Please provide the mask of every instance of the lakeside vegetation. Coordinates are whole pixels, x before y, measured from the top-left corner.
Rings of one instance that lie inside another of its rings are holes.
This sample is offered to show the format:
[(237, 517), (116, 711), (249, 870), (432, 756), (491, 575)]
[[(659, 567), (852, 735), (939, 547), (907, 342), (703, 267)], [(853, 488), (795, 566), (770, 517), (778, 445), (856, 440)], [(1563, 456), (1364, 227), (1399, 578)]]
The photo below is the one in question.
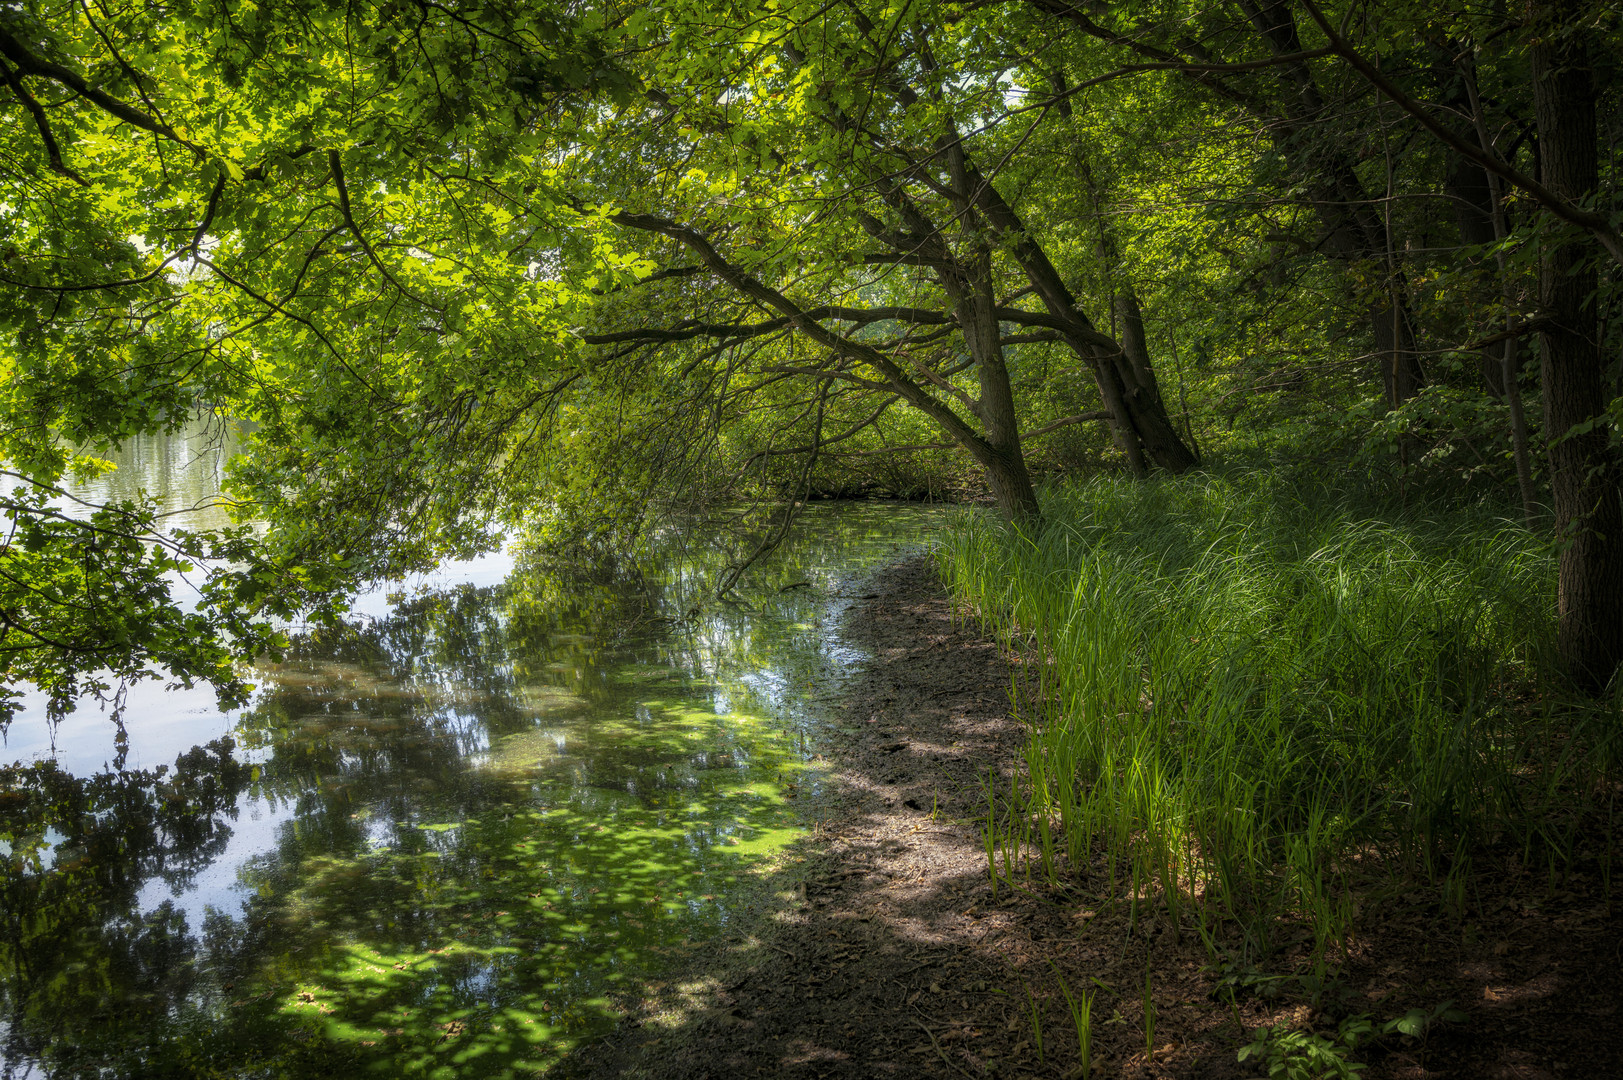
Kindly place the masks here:
[[(223, 709), (251, 701), (249, 674), (288, 653), (290, 624), (339, 627), (353, 595), (522, 540), (557, 565), (606, 565), (720, 506), (744, 507), (750, 536), (698, 576), (681, 620), (724, 610), (815, 498), (878, 494), (984, 503), (939, 537), (943, 579), (1021, 660), (1014, 695), (1032, 734), (1025, 760), (987, 781), (985, 837), (991, 883), (1088, 888), (1199, 931), (1213, 963), (1263, 964), (1284, 927), (1307, 926), (1321, 980), (1392, 895), (1465, 915), (1495, 859), (1584, 887), (1611, 916), (1623, 675), (1623, 16), (1610, 0), (1536, 0), (1520, 7), (1300, 0), (768, 0), (762, 3), (446, 0), (277, 3), (20, 0), (0, 16), (0, 594), (0, 731), (35, 689), (53, 724), (83, 702), (107, 701), (117, 723), (129, 684), (160, 678), (215, 687)], [(199, 424), (241, 435), (224, 470), (229, 527), (182, 529), (150, 490), (98, 501), (74, 495), (138, 440)], [(1082, 1047), (1092, 999), (1059, 980)]]
[[(234, 665), (276, 647), (264, 619), (340, 609), (343, 594), (531, 534), (553, 544), (624, 548), (660, 518), (707, 501), (874, 490), (983, 492), (1011, 519), (1042, 516), (1033, 473), (1183, 474), (1234, 443), (1268, 443), (1288, 458), (1356, 457), (1398, 489), (1445, 480), (1515, 499), (1525, 520), (1558, 541), (1555, 644), (1573, 684), (1601, 693), (1623, 659), (1623, 522), (1618, 465), (1620, 27), (1612, 6), (1549, 0), (1521, 12), (1349, 2), (1124, 4), (1093, 12), (1063, 1), (780, 3), (754, 9), (470, 0), (446, 5), (292, 3), (238, 14), (213, 0), (102, 10), (34, 0), (0, 16), (3, 75), (0, 445), (17, 536), (0, 548), (5, 675), (48, 688), (61, 710), (82, 693), (163, 668), (241, 696)], [(62, 483), (107, 469), (111, 452), (146, 433), (176, 430), (200, 414), (245, 432), (227, 478), (235, 513), (266, 528), (181, 535), (140, 498), (61, 516)], [(177, 610), (162, 582), (183, 564), (202, 565), (200, 605)]]
[(1476, 856), (1510, 849), (1555, 885), (1579, 862), (1609, 881), (1617, 842), (1608, 794), (1617, 777), (1618, 701), (1575, 698), (1563, 685), (1549, 617), (1552, 549), (1495, 507), (1433, 499), (1409, 504), (1301, 474), (1229, 470), (1141, 484), (1103, 478), (1050, 491), (1045, 526), (1027, 531), (979, 517), (963, 517), (938, 549), (942, 575), (967, 608), (1028, 661), (1015, 693), (1032, 733), (1022, 778), (1012, 791), (992, 791), (991, 873), (1057, 882), (1102, 867), (1109, 888), (1198, 920), (1201, 927), (1237, 926), (1251, 955), (1266, 954), (1279, 916), (1299, 917), (1314, 931), (1316, 962), (1331, 961), (1353, 932), (1355, 893), (1428, 885), (1463, 918)]

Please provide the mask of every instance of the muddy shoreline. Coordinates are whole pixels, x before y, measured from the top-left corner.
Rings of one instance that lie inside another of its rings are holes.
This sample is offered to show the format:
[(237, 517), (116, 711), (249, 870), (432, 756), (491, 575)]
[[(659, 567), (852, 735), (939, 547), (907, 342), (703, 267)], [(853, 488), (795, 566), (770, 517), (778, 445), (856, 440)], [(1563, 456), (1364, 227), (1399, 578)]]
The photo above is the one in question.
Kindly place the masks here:
[(842, 635), (874, 658), (844, 688), (842, 714), (822, 750), (832, 766), (813, 832), (798, 844), (801, 863), (779, 875), (788, 897), (744, 940), (728, 937), (698, 951), (666, 991), (637, 1001), (618, 1034), (577, 1054), (564, 1070), (569, 1077), (878, 1076), (954, 1075), (957, 1068), (982, 1069), (963, 1059), (967, 1041), (1013, 1047), (1017, 1038), (1003, 1038), (1005, 966), (982, 957), (1015, 923), (1008, 912), (991, 906), (985, 859), (973, 818), (982, 805), (988, 768), (1004, 776), (1024, 744), (1024, 730), (1009, 714), (1010, 668), (992, 644), (953, 616), (927, 556), (913, 556), (889, 565), (851, 588), (862, 597), (844, 612)]
[[(1369, 928), (1336, 983), (1336, 1001), (1310, 1008), (1298, 994), (1241, 993), (1231, 1002), (1193, 929), (1092, 894), (1086, 872), (1070, 890), (991, 890), (981, 835), (989, 776), (1006, 789), (1024, 754), (1027, 732), (1011, 712), (1009, 691), (1020, 670), (968, 620), (956, 617), (927, 555), (890, 563), (850, 589), (861, 596), (842, 613), (842, 636), (872, 657), (844, 686), (841, 712), (821, 749), (829, 763), (828, 790), (810, 810), (816, 824), (764, 887), (775, 899), (758, 919), (696, 946), (670, 977), (625, 995), (620, 1029), (572, 1054), (556, 1074), (569, 1080), (697, 1080), (728, 1077), (1081, 1077), (1080, 1043), (1061, 987), (1092, 991), (1091, 1059), (1093, 1076), (1238, 1078), (1263, 1075), (1267, 1068), (1235, 1057), (1257, 1026), (1280, 1023), (1333, 1031), (1339, 1016), (1363, 1011), (1379, 1017), (1453, 998), (1470, 1018), (1418, 1040), (1394, 1039), (1360, 1049), (1366, 1077), (1564, 1077), (1617, 1075), (1623, 1039), (1615, 1024), (1623, 939), (1592, 882), (1577, 876), (1557, 898), (1528, 902), (1538, 885), (1528, 876), (1484, 870), (1482, 912), (1467, 927), (1422, 903), (1396, 906), (1389, 919), (1367, 913)], [(1269, 961), (1271, 970), (1290, 972), (1306, 943), (1287, 941)], [(1144, 1034), (1146, 972), (1156, 1021), (1153, 1048)]]

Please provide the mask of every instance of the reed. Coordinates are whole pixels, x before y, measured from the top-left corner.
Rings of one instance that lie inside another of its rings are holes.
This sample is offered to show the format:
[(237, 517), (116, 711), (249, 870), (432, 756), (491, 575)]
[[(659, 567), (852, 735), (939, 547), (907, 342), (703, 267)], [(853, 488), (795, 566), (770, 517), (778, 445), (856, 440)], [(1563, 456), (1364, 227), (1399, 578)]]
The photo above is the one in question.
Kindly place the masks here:
[(1154, 1002), (1151, 971), (1147, 961), (1142, 996), (1142, 1010), (1146, 1060), (1153, 1063), (1155, 1056), (1155, 1026), (1157, 1014)]
[(996, 791), (1007, 812), (987, 818), (988, 867), (1012, 884), (1020, 856), (1053, 881), (1061, 863), (1097, 862), (1113, 888), (1127, 890), (1133, 914), (1152, 892), (1177, 925), (1193, 910), (1205, 937), (1213, 919), (1237, 922), (1259, 937), (1279, 914), (1298, 916), (1313, 928), (1320, 956), (1346, 948), (1354, 911), (1347, 869), (1353, 859), (1459, 894), (1473, 854), (1490, 840), (1522, 844), (1528, 861), (1568, 859), (1587, 797), (1612, 759), (1618, 704), (1576, 706), (1561, 693), (1553, 656), (1554, 552), (1522, 528), (1480, 507), (1393, 507), (1340, 494), (1326, 481), (1272, 474), (1232, 472), (1134, 482), (1105, 478), (1048, 491), (1044, 526), (1023, 530), (971, 512), (960, 516), (936, 549), (941, 573), (955, 595), (1005, 644), (1027, 656), (1015, 698), (1030, 727), (1020, 792)]
[(1092, 1072), (1092, 1010), (1094, 993), (1085, 989), (1075, 994), (1057, 965), (1050, 963), (1071, 1016), (1078, 1046), (1078, 1074), (1082, 1080), (1089, 1080)]

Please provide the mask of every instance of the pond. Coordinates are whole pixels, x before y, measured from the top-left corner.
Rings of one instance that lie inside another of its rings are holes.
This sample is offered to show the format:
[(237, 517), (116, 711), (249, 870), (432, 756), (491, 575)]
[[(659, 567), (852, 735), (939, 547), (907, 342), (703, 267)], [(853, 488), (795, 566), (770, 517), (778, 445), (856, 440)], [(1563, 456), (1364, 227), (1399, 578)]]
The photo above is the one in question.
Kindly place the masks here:
[[(401, 1075), (435, 1077), (533, 1075), (614, 1022), (613, 997), (672, 966), (693, 943), (748, 927), (754, 911), (774, 902), (760, 882), (813, 814), (822, 781), (816, 751), (854, 654), (833, 628), (861, 571), (925, 541), (939, 510), (861, 503), (808, 506), (793, 542), (753, 568), (731, 603), (700, 602), (719, 570), (746, 549), (741, 531), (721, 520), (667, 528), (640, 561), (574, 575), (495, 555), (356, 599), (356, 617), (338, 631), (299, 633), (284, 661), (255, 671), (256, 693), (243, 709), (220, 712), (209, 691), (132, 687), (122, 712), (127, 739), (93, 701), (52, 727), (37, 700), (6, 731), (0, 767), (0, 1077)], [(218, 454), (197, 433), (134, 448), (106, 484), (144, 485), (181, 507), (208, 501)]]

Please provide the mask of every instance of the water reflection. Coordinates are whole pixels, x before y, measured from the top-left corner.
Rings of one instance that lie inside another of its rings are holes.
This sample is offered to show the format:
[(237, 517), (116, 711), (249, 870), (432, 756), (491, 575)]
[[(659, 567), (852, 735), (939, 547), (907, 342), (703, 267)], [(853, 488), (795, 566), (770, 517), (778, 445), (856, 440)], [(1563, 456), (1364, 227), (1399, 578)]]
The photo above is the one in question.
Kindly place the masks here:
[[(263, 669), (252, 705), (219, 718), (230, 738), (181, 754), (170, 769), (96, 770), (74, 751), (0, 773), (6, 937), (0, 962), (0, 1075), (332, 1075), (365, 1070), (389, 1075), (498, 1076), (541, 1070), (572, 1042), (609, 1024), (606, 995), (694, 940), (724, 929), (756, 902), (755, 869), (797, 833), (796, 800), (818, 790), (808, 763), (820, 721), (808, 698), (829, 689), (851, 658), (824, 627), (839, 579), (924, 534), (930, 511), (861, 505), (809, 509), (800, 539), (754, 571), (735, 605), (701, 606), (701, 589), (734, 553), (729, 532), (701, 525), (670, 531), (655, 556), (587, 578), (525, 566), (493, 585), (488, 565), (471, 582), (416, 582), (400, 595), (365, 599), (379, 617), (299, 637), (283, 663)], [(153, 761), (186, 727), (155, 704), (150, 718), (129, 710), (134, 762)], [(163, 737), (143, 743), (148, 718)]]
[(51, 761), (0, 768), (0, 971), (5, 972), (6, 1039), (2, 1048), (9, 1068), (81, 1042), (76, 1029), (88, 1024), (104, 1029), (129, 1023), (147, 1002), (162, 1005), (191, 993), (196, 975), (188, 961), (198, 948), (184, 917), (170, 903), (142, 904), (137, 897), (151, 883), (179, 892), (194, 888), (197, 874), (222, 854), (252, 769), (234, 760), (232, 740), (220, 739), (181, 756), (173, 766), (75, 776)]
[[(162, 512), (183, 517), (190, 528), (220, 528), (233, 523), (220, 496), (226, 463), (239, 446), (235, 423), (205, 415), (173, 434), (151, 433), (132, 436), (120, 449), (96, 454), (116, 467), (84, 483), (70, 486), (71, 494), (93, 504), (135, 499), (144, 493), (155, 497)], [(88, 512), (70, 504), (63, 507), (70, 514)]]

